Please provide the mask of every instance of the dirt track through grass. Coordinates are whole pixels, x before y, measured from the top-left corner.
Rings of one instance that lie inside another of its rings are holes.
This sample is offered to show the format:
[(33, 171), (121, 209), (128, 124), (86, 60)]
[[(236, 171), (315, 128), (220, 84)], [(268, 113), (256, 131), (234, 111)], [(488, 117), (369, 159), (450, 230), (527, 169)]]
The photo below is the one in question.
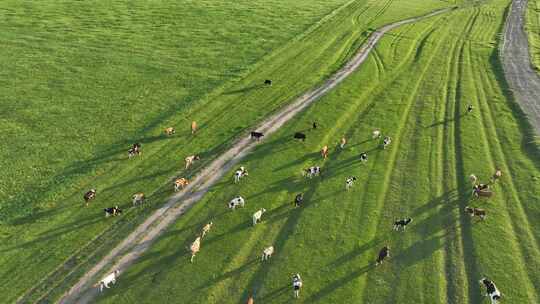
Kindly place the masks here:
[[(102, 272), (104, 267), (118, 258), (120, 253), (124, 253), (122, 258), (110, 269), (119, 269), (123, 271), (137, 258), (142, 254), (163, 231), (166, 227), (180, 216), (208, 191), (210, 186), (214, 183), (256, 145), (248, 138), (244, 138), (237, 143), (228, 151), (201, 172), (185, 190), (171, 198), (168, 203), (157, 211), (143, 223), (140, 227), (81, 279), (62, 299), (61, 303), (69, 303), (73, 301), (80, 303), (88, 303), (95, 295), (96, 289), (88, 289), (95, 279), (96, 275)], [(449, 11), (445, 9), (427, 15), (423, 17), (418, 17), (405, 20), (388, 25), (374, 32), (367, 41), (366, 45), (361, 48), (358, 53), (349, 63), (322, 86), (304, 95), (298, 100), (264, 122), (256, 129), (268, 134), (273, 133), (282, 125), (324, 94), (333, 88), (358, 68), (381, 37), (388, 31), (405, 24), (414, 22), (422, 18), (426, 18)], [(125, 253), (132, 245), (136, 245), (129, 252)], [(184, 201), (179, 205), (174, 207), (180, 200)]]

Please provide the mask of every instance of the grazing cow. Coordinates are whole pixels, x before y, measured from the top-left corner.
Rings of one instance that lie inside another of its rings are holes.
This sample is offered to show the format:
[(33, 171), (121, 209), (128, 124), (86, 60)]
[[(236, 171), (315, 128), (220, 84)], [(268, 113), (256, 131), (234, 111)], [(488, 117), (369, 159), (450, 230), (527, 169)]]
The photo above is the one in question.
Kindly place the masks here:
[(263, 251), (262, 257), (262, 261), (266, 261), (267, 260), (273, 255), (274, 251), (274, 246), (272, 246), (265, 248)]
[(116, 270), (114, 271), (103, 278), (102, 279), (98, 284), (99, 284), (100, 292), (102, 292), (104, 287), (106, 288), (110, 288), (109, 285), (110, 283), (114, 284), (116, 283), (116, 279), (119, 277), (120, 271), (118, 270)]
[(478, 181), (478, 177), (477, 179), (476, 175), (472, 174), (469, 177), (469, 181), (470, 181), (472, 185), (476, 185)]
[(299, 194), (297, 194), (295, 198), (294, 203), (295, 207), (300, 207), (303, 201), (303, 194), (301, 193)]
[(346, 190), (348, 190), (352, 187), (354, 183), (357, 179), (355, 176), (351, 176), (346, 179)]
[(377, 129), (373, 131), (372, 134), (372, 139), (377, 139), (381, 137), (381, 131), (378, 129)]
[(308, 168), (302, 171), (303, 176), (307, 176), (309, 178), (313, 178), (311, 177), (316, 176), (320, 175), (321, 171), (321, 168), (317, 166), (313, 166)]
[(473, 197), (478, 198), (483, 197), (488, 198), (492, 196), (493, 194), (493, 192), (489, 189), (489, 185), (485, 184), (477, 184), (479, 185), (474, 185), (473, 188), (472, 193)]
[(502, 172), (498, 167), (492, 177), (492, 183), (495, 183), (501, 176), (502, 178)]
[(471, 217), (477, 216), (480, 217), (481, 220), (484, 220), (487, 215), (486, 211), (483, 209), (466, 206), (465, 208), (465, 212), (469, 213)]
[(266, 211), (266, 209), (262, 208), (254, 213), (252, 217), (253, 221), (253, 225), (255, 225), (259, 222), (261, 221), (262, 216)]
[(407, 225), (411, 223), (414, 220), (411, 218), (405, 218), (407, 219), (403, 219), (397, 220), (395, 221), (393, 227), (394, 230), (399, 231), (399, 230), (401, 227), (404, 232), (405, 230)]
[(328, 147), (326, 144), (321, 150), (321, 154), (324, 160), (325, 159), (328, 157), (329, 151)]
[(499, 300), (500, 300), (502, 296), (500, 292), (496, 286), (493, 281), (491, 281), (486, 278), (482, 278), (479, 282), (485, 286), (486, 288), (486, 296), (490, 298), (492, 304), (497, 304)]
[(293, 276), (292, 281), (294, 296), (295, 298), (299, 298), (299, 292), (303, 285), (302, 278), (301, 280), (300, 273), (299, 275), (298, 273)]
[(384, 246), (379, 252), (378, 257), (376, 261), (376, 266), (383, 263), (384, 259), (388, 257), (388, 258), (390, 257), (390, 253), (389, 250), (390, 250), (389, 246)]
[(366, 152), (362, 152), (360, 155), (360, 158), (361, 162), (365, 163), (366, 162), (368, 161), (368, 156)]
[(467, 113), (471, 113), (473, 111), (473, 107), (470, 103), (467, 107)]
[(130, 160), (133, 156), (137, 156), (141, 154), (141, 145), (140, 143), (136, 143), (132, 145), (132, 146), (128, 151), (128, 157)]
[(132, 197), (133, 206), (137, 206), (135, 205), (140, 204), (144, 203), (145, 199), (145, 197), (144, 193), (140, 192), (139, 193), (135, 193)]
[(386, 136), (383, 140), (383, 149), (386, 149), (387, 146), (390, 145), (392, 140), (391, 139), (389, 136)]
[(340, 148), (343, 149), (347, 142), (347, 140), (345, 136), (345, 134), (341, 139), (340, 144)]
[(195, 256), (200, 250), (201, 241), (201, 237), (197, 237), (193, 243), (191, 244), (190, 249), (191, 253), (191, 257), (190, 262), (192, 263)]
[(234, 183), (238, 183), (242, 177), (247, 176), (248, 176), (248, 172), (243, 166), (241, 167), (235, 171), (234, 176)]
[(165, 132), (165, 134), (169, 136), (175, 134), (175, 129), (173, 127), (169, 127), (167, 128), (166, 128), (164, 132)]
[(300, 132), (296, 132), (294, 135), (294, 139), (299, 139), (303, 141), (303, 143), (306, 139), (306, 135), (305, 134)]
[(192, 121), (191, 126), (191, 134), (195, 134), (197, 130), (197, 123), (196, 121)]
[(188, 179), (184, 178), (179, 178), (174, 181), (174, 191), (177, 192), (182, 189), (189, 184), (189, 183)]
[(117, 206), (115, 206), (113, 207), (106, 208), (104, 209), (105, 213), (105, 217), (120, 215), (122, 212), (122, 210)]
[(318, 125), (317, 122), (313, 122), (312, 124), (312, 128), (313, 130), (317, 129)]
[(247, 304), (254, 304), (254, 299), (252, 295), (250, 295), (246, 303)]
[(211, 229), (213, 225), (213, 222), (210, 222), (206, 224), (202, 229), (201, 239), (205, 237), (205, 236)]
[(256, 139), (258, 142), (264, 135), (264, 134), (260, 132), (256, 132), (254, 131), (250, 133), (250, 138), (252, 139)]
[(200, 160), (200, 156), (198, 155), (192, 155), (185, 158), (185, 168), (186, 170), (192, 165), (194, 161), (196, 161)]
[(237, 206), (245, 207), (245, 199), (240, 196), (236, 196), (238, 197), (233, 198), (228, 204), (229, 209), (231, 209), (235, 210)]
[(264, 81), (264, 85), (271, 86), (272, 86), (272, 80), (267, 79)]
[(85, 193), (83, 197), (85, 201), (86, 205), (87, 206), (88, 206), (90, 201), (94, 199), (95, 199), (96, 195), (96, 189), (91, 189)]

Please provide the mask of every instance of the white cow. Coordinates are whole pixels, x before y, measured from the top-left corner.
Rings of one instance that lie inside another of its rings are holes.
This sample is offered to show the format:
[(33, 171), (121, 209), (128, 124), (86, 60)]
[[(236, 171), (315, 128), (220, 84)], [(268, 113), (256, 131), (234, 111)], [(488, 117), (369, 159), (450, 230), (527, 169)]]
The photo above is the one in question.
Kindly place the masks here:
[(104, 287), (106, 288), (110, 288), (109, 285), (110, 283), (115, 284), (120, 272), (119, 270), (116, 270), (114, 271), (103, 278), (99, 283), (100, 292), (102, 292)]
[(201, 241), (201, 237), (197, 237), (193, 243), (192, 243), (190, 247), (191, 253), (191, 258), (190, 260), (192, 263), (195, 256), (200, 250)]
[(140, 192), (139, 193), (135, 193), (132, 198), (133, 206), (144, 203), (145, 199), (145, 197), (144, 193)]
[(228, 203), (228, 207), (233, 210), (238, 206), (244, 207), (245, 205), (245, 199), (240, 196), (238, 196), (234, 198)]
[(244, 167), (240, 167), (239, 169), (235, 171), (234, 176), (234, 183), (238, 183), (242, 177), (247, 176), (248, 176), (248, 172), (247, 171)]
[(261, 218), (263, 214), (264, 213), (267, 211), (263, 208), (253, 214), (253, 225), (254, 225), (258, 224), (256, 223), (261, 221)]
[(202, 233), (201, 238), (205, 238), (204, 237), (211, 229), (213, 225), (213, 222), (209, 222), (209, 223), (205, 225), (202, 229)]
[(372, 139), (377, 139), (381, 137), (381, 131), (378, 129), (377, 129), (373, 131), (372, 134)]
[(477, 179), (476, 175), (472, 174), (469, 177), (469, 181), (473, 184), (471, 185), (476, 185), (478, 181), (478, 177)]
[(263, 251), (262, 257), (262, 261), (268, 260), (273, 254), (274, 252), (274, 246), (272, 246), (265, 248)]

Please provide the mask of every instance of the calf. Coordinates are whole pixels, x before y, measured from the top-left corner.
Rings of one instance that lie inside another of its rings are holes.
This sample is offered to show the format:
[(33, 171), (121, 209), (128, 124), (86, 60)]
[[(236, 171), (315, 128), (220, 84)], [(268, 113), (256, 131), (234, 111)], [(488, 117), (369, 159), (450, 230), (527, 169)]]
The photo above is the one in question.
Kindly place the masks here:
[(264, 134), (260, 132), (251, 132), (250, 134), (250, 138), (252, 139), (256, 139), (258, 142), (264, 135)]
[(95, 199), (96, 195), (96, 189), (91, 189), (85, 193), (83, 197), (87, 206), (88, 206), (90, 201), (94, 199)]
[(98, 284), (99, 284), (100, 292), (102, 292), (104, 287), (106, 288), (110, 288), (109, 285), (110, 283), (115, 284), (120, 272), (119, 270), (116, 270), (111, 273), (103, 278)]
[(321, 155), (323, 158), (324, 159), (328, 158), (329, 152), (328, 146), (326, 144), (321, 150)]
[(306, 139), (306, 135), (305, 134), (300, 132), (296, 132), (294, 135), (294, 139), (299, 139), (303, 141), (303, 143)]
[(229, 209), (235, 210), (237, 206), (245, 207), (245, 199), (240, 196), (236, 196), (238, 197), (233, 198), (228, 204)]
[(303, 201), (303, 194), (301, 193), (299, 194), (297, 194), (295, 198), (294, 203), (295, 207), (300, 207)]
[(274, 246), (272, 246), (265, 248), (263, 251), (262, 257), (262, 261), (266, 261), (267, 260), (273, 255), (274, 251)]
[(496, 304), (500, 300), (502, 295), (501, 294), (494, 283), (486, 278), (482, 278), (479, 282), (485, 286), (486, 288), (486, 296), (490, 298), (492, 304)]
[(122, 210), (117, 206), (115, 206), (113, 207), (106, 208), (104, 209), (105, 213), (105, 217), (120, 215), (122, 212)]
[(472, 174), (469, 177), (469, 181), (470, 181), (472, 185), (476, 185), (478, 181), (478, 177), (477, 179), (476, 175)]
[(197, 123), (196, 121), (192, 121), (191, 126), (191, 134), (195, 134), (197, 130)]
[(192, 263), (195, 256), (200, 250), (201, 241), (201, 237), (197, 237), (193, 243), (191, 244), (190, 249), (191, 253), (191, 257), (190, 262)]
[(397, 220), (395, 221), (393, 227), (394, 230), (399, 231), (401, 227), (404, 232), (405, 230), (407, 225), (411, 223), (414, 220), (411, 218), (405, 218), (407, 219), (403, 219)]
[(347, 142), (347, 140), (345, 136), (344, 135), (341, 139), (340, 144), (340, 148), (343, 149), (344, 149), (345, 146)]
[(362, 152), (360, 155), (360, 159), (362, 163), (364, 163), (368, 161), (368, 156), (366, 152)]
[(188, 179), (184, 178), (179, 178), (174, 181), (174, 191), (177, 192), (182, 189), (189, 184), (189, 183)]
[(272, 86), (272, 80), (267, 79), (264, 81), (264, 85), (271, 86)]
[(267, 211), (263, 208), (254, 213), (252, 217), (253, 221), (253, 225), (255, 225), (259, 222), (261, 221), (262, 215)]
[(389, 246), (384, 246), (379, 252), (378, 257), (376, 261), (376, 266), (383, 263), (384, 259), (388, 257), (390, 257)]
[(381, 137), (381, 131), (377, 129), (373, 131), (372, 134), (372, 139), (377, 139)]
[(201, 239), (204, 238), (204, 237), (211, 229), (213, 225), (213, 222), (209, 222), (209, 223), (205, 225), (202, 229)]
[(196, 161), (200, 160), (200, 156), (198, 155), (192, 155), (185, 158), (185, 168), (186, 170)]
[(144, 193), (140, 192), (139, 193), (135, 193), (132, 198), (133, 206), (137, 206), (135, 205), (140, 204), (144, 203), (145, 199), (145, 197)]
[(140, 155), (142, 153), (141, 150), (141, 145), (140, 143), (136, 143), (132, 145), (132, 146), (128, 151), (128, 158), (131, 159), (132, 157)]
[(473, 111), (473, 107), (470, 103), (467, 107), (467, 113), (471, 113)]
[(317, 166), (313, 166), (303, 170), (302, 172), (303, 176), (307, 176), (308, 178), (312, 178), (313, 176), (317, 176), (321, 174), (321, 168)]
[(484, 220), (487, 215), (485, 210), (480, 208), (476, 208), (467, 206), (465, 208), (465, 212), (469, 213), (471, 217), (477, 216), (482, 220)]
[(247, 171), (244, 167), (240, 167), (239, 169), (235, 171), (234, 176), (234, 183), (238, 183), (242, 177), (247, 176), (248, 176), (248, 172)]
[(386, 149), (387, 146), (391, 144), (391, 140), (392, 141), (390, 137), (386, 136), (383, 140), (383, 149)]
[(169, 136), (175, 134), (175, 129), (173, 127), (169, 127), (167, 128), (166, 128), (164, 132), (165, 132), (165, 134)]
[(353, 176), (346, 178), (346, 190), (348, 190), (352, 187), (354, 183), (357, 179), (357, 178)]

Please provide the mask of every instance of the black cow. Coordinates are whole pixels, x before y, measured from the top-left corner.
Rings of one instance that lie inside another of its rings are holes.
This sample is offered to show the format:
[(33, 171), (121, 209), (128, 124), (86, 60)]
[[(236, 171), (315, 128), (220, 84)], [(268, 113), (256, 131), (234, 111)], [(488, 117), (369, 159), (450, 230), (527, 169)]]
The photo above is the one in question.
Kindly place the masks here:
[(470, 103), (467, 108), (467, 112), (470, 113), (473, 111), (473, 107)]
[(254, 139), (252, 138), (255, 138), (258, 142), (264, 135), (264, 134), (260, 132), (251, 132), (250, 134), (250, 138)]
[(389, 246), (384, 246), (380, 251), (378, 255), (378, 257), (376, 261), (376, 265), (382, 264), (384, 259), (388, 257), (390, 257), (389, 248)]
[(105, 208), (104, 211), (105, 211), (105, 215), (106, 217), (119, 215), (120, 213), (121, 215), (122, 211), (118, 206), (114, 206), (114, 207)]
[(317, 122), (313, 122), (312, 127), (312, 129), (317, 129), (318, 125)]
[(294, 203), (295, 205), (295, 207), (300, 207), (303, 201), (303, 194), (301, 193), (297, 195), (296, 195)]
[(271, 86), (272, 86), (272, 80), (267, 79), (267, 80), (264, 81), (264, 85)]
[(303, 141), (305, 141), (306, 137), (306, 135), (305, 134), (300, 132), (296, 132), (294, 135), (294, 139), (299, 139)]
[(394, 222), (393, 230), (399, 231), (399, 230), (401, 227), (404, 232), (405, 230), (407, 225), (411, 223), (414, 220), (411, 218), (407, 218), (405, 219), (401, 219)]

